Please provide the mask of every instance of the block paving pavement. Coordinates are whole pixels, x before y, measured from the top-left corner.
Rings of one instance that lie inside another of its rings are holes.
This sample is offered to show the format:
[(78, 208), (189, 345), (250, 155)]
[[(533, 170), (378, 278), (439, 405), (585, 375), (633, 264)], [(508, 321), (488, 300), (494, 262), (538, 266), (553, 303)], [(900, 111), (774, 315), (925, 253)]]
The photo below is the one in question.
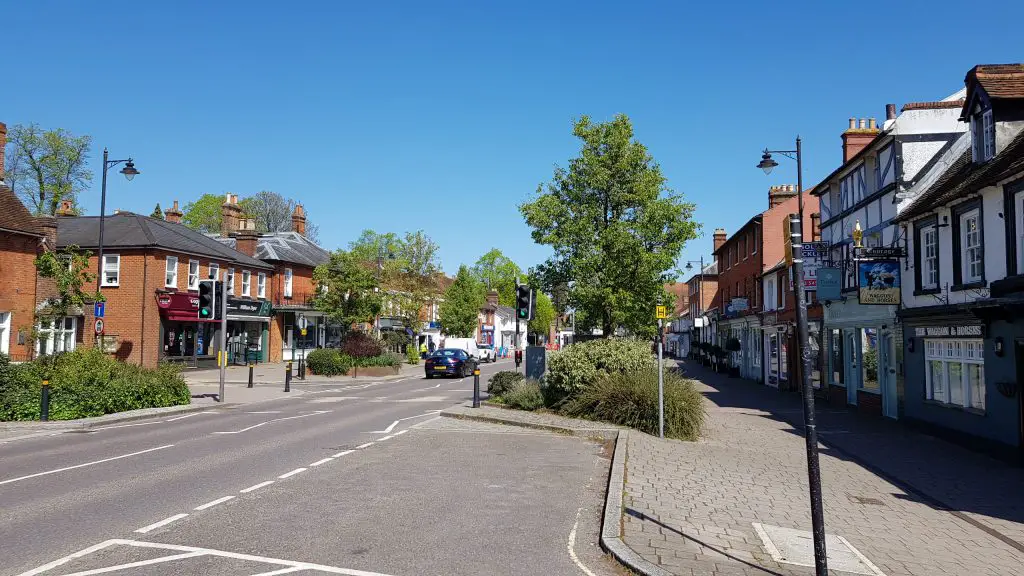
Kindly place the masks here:
[[(800, 431), (780, 417), (778, 412), (799, 410), (799, 398), (745, 381), (724, 378), (705, 370), (689, 368), (708, 401), (706, 434), (699, 442), (681, 442), (632, 433), (628, 440), (622, 533), (624, 542), (640, 555), (676, 575), (813, 575), (813, 569), (774, 561), (754, 529), (754, 523), (811, 531), (804, 438)], [(826, 533), (844, 537), (885, 575), (1007, 575), (1024, 573), (1024, 552), (1014, 546), (1012, 530), (995, 535), (941, 507), (932, 506), (840, 452), (821, 445), (820, 449)], [(1021, 484), (1016, 494), (990, 493), (988, 510), (998, 509), (998, 502), (1021, 500)], [(996, 526), (1021, 529), (1021, 518), (1005, 513)], [(958, 467), (956, 460), (916, 462), (924, 475), (928, 466)], [(885, 437), (876, 435), (865, 442), (884, 443)], [(1002, 479), (1012, 478), (1015, 470), (1008, 466)]]

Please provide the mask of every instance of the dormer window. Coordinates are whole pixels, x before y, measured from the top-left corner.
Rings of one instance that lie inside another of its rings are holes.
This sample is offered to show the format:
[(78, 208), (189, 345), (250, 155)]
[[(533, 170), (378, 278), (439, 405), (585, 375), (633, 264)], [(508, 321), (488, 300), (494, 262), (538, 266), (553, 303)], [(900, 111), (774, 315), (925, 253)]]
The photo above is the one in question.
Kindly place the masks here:
[(972, 156), (975, 163), (981, 163), (990, 160), (995, 154), (995, 133), (993, 121), (992, 110), (990, 109), (974, 114), (971, 119)]

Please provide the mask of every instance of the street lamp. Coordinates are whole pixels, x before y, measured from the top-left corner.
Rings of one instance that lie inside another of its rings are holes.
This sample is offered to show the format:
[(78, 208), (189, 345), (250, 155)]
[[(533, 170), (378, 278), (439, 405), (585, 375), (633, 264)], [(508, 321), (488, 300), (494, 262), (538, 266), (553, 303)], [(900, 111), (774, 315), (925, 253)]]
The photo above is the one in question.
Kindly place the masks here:
[(101, 208), (99, 224), (98, 253), (97, 293), (101, 292), (102, 279), (103, 275), (105, 209), (105, 205), (107, 181), (107, 174), (109, 169), (123, 163), (126, 165), (119, 171), (130, 181), (140, 173), (135, 167), (132, 157), (120, 160), (109, 160), (108, 150), (104, 147), (103, 154), (102, 179), (101, 190)]
[(816, 571), (817, 576), (824, 576), (828, 574), (819, 462), (813, 387), (811, 381), (811, 365), (806, 295), (803, 285), (803, 272), (802, 251), (804, 210), (802, 180), (802, 155), (801, 138), (797, 136), (795, 150), (765, 150), (758, 166), (768, 175), (779, 164), (771, 158), (772, 153), (781, 154), (796, 161), (797, 173), (798, 219), (789, 218), (794, 282), (796, 286), (798, 337), (798, 350), (801, 358), (803, 395), (803, 410), (807, 459)]
[[(698, 260), (688, 260), (686, 266), (686, 270), (692, 270), (693, 267), (693, 263), (699, 263), (698, 280), (698, 317), (703, 317), (703, 299), (702, 297), (704, 262), (702, 255)], [(703, 341), (703, 331), (699, 337), (699, 341)], [(694, 325), (696, 326), (696, 317), (694, 320)]]

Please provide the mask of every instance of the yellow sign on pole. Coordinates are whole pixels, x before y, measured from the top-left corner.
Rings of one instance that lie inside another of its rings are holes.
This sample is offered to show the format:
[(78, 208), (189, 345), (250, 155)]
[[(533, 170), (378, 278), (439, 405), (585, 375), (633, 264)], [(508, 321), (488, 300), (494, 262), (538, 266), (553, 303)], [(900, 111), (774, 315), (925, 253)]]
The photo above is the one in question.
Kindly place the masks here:
[(667, 314), (667, 307), (662, 305), (656, 306), (656, 319), (667, 319), (668, 315)]

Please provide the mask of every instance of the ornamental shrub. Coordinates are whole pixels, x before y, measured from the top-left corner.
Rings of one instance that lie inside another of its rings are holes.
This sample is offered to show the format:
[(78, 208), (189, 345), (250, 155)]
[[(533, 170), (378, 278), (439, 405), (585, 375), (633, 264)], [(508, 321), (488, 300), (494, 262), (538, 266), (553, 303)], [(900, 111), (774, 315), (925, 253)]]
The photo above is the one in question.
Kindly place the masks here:
[(394, 352), (388, 352), (377, 356), (358, 358), (353, 359), (356, 365), (360, 367), (393, 367), (398, 368), (405, 362), (405, 356)]
[(532, 411), (544, 406), (544, 397), (539, 382), (534, 379), (524, 379), (515, 383), (502, 397), (503, 403), (509, 407), (523, 410)]
[(621, 372), (634, 372), (654, 365), (655, 361), (647, 341), (613, 338), (593, 340), (574, 344), (551, 354), (548, 359), (548, 371), (545, 381), (550, 390), (549, 398), (557, 404), (559, 398), (564, 399), (572, 397), (593, 384), (603, 375)]
[(341, 352), (355, 359), (366, 358), (381, 356), (384, 351), (381, 343), (371, 336), (361, 332), (350, 332), (345, 338), (342, 344)]
[(499, 371), (492, 376), (488, 381), (487, 393), (493, 396), (502, 396), (507, 392), (517, 383), (524, 380), (525, 376), (522, 373), (514, 371)]
[(324, 376), (334, 376), (346, 374), (351, 365), (351, 360), (347, 356), (343, 356), (339, 351), (332, 349), (318, 349), (310, 352), (305, 359), (306, 365), (313, 374)]
[(413, 344), (408, 344), (405, 349), (406, 349), (406, 361), (408, 364), (417, 365), (420, 360), (420, 356), (418, 351)]

